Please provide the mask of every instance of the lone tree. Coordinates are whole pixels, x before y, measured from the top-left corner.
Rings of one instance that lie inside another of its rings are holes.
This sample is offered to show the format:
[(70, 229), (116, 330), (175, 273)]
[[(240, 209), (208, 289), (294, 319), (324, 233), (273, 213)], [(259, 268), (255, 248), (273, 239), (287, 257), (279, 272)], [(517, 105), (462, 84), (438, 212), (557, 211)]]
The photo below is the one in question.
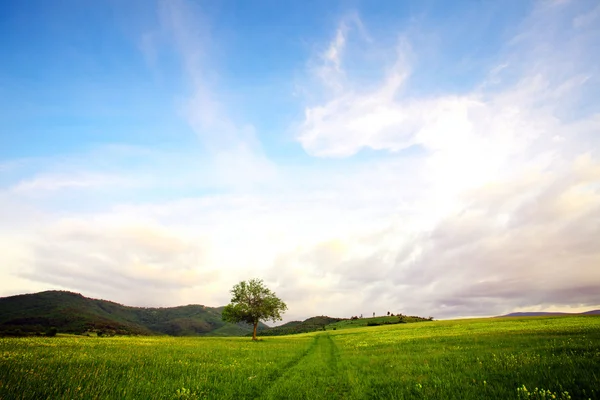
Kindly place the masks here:
[(287, 305), (280, 299), (271, 290), (266, 287), (261, 279), (252, 279), (247, 282), (243, 281), (234, 286), (231, 291), (232, 295), (231, 303), (225, 307), (222, 313), (222, 320), (234, 323), (245, 322), (253, 325), (253, 333), (252, 340), (257, 340), (257, 328), (260, 320), (270, 320), (274, 321), (282, 320), (281, 313), (287, 310)]

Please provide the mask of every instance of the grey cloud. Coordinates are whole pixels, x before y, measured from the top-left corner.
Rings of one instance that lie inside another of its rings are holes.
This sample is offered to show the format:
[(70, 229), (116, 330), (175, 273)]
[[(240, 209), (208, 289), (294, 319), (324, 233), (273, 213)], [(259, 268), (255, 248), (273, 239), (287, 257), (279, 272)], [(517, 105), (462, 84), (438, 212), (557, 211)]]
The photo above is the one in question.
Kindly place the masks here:
[[(469, 193), (464, 200), (469, 207), (440, 221), (431, 231), (409, 236), (399, 228), (386, 228), (368, 235), (348, 238), (342, 251), (337, 251), (333, 243), (325, 242), (303, 250), (290, 253), (277, 259), (269, 275), (280, 282), (282, 291), (291, 301), (300, 304), (320, 291), (325, 297), (348, 299), (342, 303), (322, 305), (336, 315), (353, 315), (385, 310), (443, 318), (461, 316), (496, 315), (524, 307), (567, 307), (600, 305), (600, 249), (597, 245), (600, 234), (600, 202), (598, 165), (590, 161), (582, 164), (578, 157), (573, 165), (560, 172), (547, 173), (542, 181), (528, 177), (500, 183)], [(388, 245), (396, 240), (410, 237), (408, 241), (394, 248)], [(325, 288), (315, 289), (324, 279), (330, 282)], [(357, 253), (352, 253), (352, 249), (362, 249)]]
[[(441, 222), (429, 236), (410, 245), (424, 248), (420, 257), (412, 262), (399, 263), (401, 273), (396, 278), (396, 283), (408, 285), (410, 291), (415, 293), (440, 314), (453, 315), (458, 312), (463, 315), (491, 314), (516, 307), (543, 306), (600, 305), (600, 248), (596, 245), (600, 234), (600, 204), (592, 201), (600, 199), (596, 181), (574, 180), (578, 174), (563, 175), (543, 190), (532, 188), (537, 194), (532, 200), (512, 210), (508, 226), (497, 226), (495, 213), (483, 210), (474, 214), (462, 213)], [(570, 202), (564, 202), (564, 196), (572, 187), (592, 183), (584, 192), (573, 196)], [(440, 283), (436, 290), (419, 296), (416, 288), (432, 282)], [(480, 302), (486, 304), (485, 308), (479, 307)]]
[(155, 303), (156, 298), (175, 298), (178, 291), (196, 286), (208, 285), (218, 277), (218, 272), (210, 269), (200, 272), (197, 268), (205, 262), (202, 245), (188, 243), (184, 240), (157, 228), (141, 225), (136, 226), (112, 227), (102, 224), (95, 225), (93, 221), (80, 221), (74, 224), (55, 224), (40, 233), (32, 245), (33, 260), (27, 269), (20, 271), (18, 275), (33, 281), (41, 282), (87, 293), (97, 293), (118, 301), (133, 301), (137, 303)]

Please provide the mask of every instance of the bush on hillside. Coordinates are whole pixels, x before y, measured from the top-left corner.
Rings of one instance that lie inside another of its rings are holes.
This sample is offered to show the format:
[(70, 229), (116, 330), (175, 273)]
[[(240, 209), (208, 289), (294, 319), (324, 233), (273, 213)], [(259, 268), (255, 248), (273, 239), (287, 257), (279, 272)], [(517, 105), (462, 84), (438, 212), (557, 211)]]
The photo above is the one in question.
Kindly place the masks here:
[(45, 336), (48, 337), (53, 337), (57, 335), (58, 331), (59, 330), (55, 327), (51, 327), (46, 331)]

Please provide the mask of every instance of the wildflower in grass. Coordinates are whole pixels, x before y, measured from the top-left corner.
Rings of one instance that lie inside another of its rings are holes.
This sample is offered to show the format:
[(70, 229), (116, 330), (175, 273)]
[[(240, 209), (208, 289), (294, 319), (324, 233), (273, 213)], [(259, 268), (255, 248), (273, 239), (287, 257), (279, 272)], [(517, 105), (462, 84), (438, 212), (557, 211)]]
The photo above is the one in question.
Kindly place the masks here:
[(180, 399), (189, 399), (196, 398), (197, 394), (189, 389), (185, 388), (180, 388), (182, 389), (177, 389), (176, 393), (175, 398)]
[(570, 400), (572, 399), (570, 395), (567, 391), (559, 392), (552, 392), (552, 391), (537, 387), (531, 391), (528, 390), (525, 385), (523, 385), (517, 389), (519, 399), (543, 399)]

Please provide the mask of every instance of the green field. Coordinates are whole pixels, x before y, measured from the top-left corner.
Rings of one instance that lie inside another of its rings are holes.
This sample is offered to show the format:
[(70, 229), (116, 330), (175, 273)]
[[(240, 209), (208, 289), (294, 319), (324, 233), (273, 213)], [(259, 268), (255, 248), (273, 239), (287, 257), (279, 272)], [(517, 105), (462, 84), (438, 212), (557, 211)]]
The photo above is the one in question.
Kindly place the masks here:
[(411, 316), (397, 315), (399, 316), (383, 316), (370, 318), (346, 319), (329, 324), (325, 326), (326, 330), (331, 330), (355, 328), (361, 327), (383, 325), (388, 325), (400, 323), (429, 322), (426, 318)]
[(599, 399), (600, 395), (600, 317), (569, 316), (565, 317), (479, 319), (389, 325), (333, 330), (289, 336), (269, 337), (257, 342), (244, 338), (109, 337), (0, 338), (0, 399), (30, 399), (53, 398), (76, 399), (221, 399), (264, 398), (268, 399), (367, 398), (477, 399), (548, 398)]

